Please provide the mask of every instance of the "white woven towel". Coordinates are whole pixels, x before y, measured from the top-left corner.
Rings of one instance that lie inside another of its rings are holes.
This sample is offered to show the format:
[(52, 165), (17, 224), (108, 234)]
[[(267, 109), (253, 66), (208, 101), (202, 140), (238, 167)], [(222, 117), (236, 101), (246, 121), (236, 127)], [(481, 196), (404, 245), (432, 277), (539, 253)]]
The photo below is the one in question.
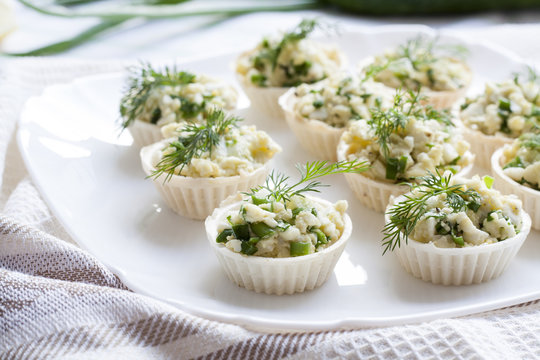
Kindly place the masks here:
[(129, 292), (119, 279), (91, 256), (70, 243), (69, 237), (50, 213), (28, 176), (14, 142), (17, 117), (25, 99), (53, 83), (69, 81), (78, 76), (118, 70), (123, 66), (119, 63), (48, 60), (20, 60), (15, 63), (0, 62), (0, 168), (2, 172), (0, 205), (3, 210), (0, 216), (0, 359), (64, 358), (75, 359), (161, 358), (180, 359), (196, 358), (259, 359), (275, 359), (287, 357), (298, 359), (330, 358), (343, 359), (369, 358), (516, 359), (540, 358), (540, 302), (457, 319), (445, 319), (416, 325), (334, 332), (283, 334), (258, 334), (234, 325), (228, 325), (197, 318), (154, 300)]

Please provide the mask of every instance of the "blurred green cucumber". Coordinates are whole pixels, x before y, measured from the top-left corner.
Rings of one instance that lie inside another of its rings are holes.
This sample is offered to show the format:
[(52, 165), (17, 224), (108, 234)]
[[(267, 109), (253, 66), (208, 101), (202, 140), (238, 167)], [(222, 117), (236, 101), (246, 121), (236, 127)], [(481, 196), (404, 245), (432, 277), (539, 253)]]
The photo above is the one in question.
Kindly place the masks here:
[(500, 10), (509, 10), (540, 9), (540, 0), (437, 0), (321, 0), (322, 2), (334, 5), (344, 10), (360, 14), (381, 15), (448, 14), (456, 14)]

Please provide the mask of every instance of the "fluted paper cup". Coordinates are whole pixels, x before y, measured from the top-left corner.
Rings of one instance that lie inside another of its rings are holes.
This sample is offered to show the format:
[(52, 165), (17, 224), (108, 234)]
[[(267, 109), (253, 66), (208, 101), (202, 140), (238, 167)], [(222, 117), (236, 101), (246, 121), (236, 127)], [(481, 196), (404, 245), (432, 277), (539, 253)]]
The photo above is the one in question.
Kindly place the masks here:
[(340, 136), (344, 132), (344, 128), (335, 128), (321, 121), (306, 119), (300, 116), (293, 110), (295, 97), (294, 94), (295, 89), (291, 88), (283, 95), (279, 99), (279, 104), (284, 114), (288, 125), (304, 149), (305, 149), (318, 158), (324, 160), (336, 161), (336, 151)]
[[(496, 243), (460, 248), (440, 248), (431, 243), (422, 243), (409, 238), (407, 244), (403, 243), (393, 251), (404, 269), (415, 277), (434, 284), (451, 285), (466, 285), (482, 283), (498, 277), (505, 271), (521, 247), (530, 231), (531, 219), (528, 214), (522, 211), (522, 227), (520, 233), (513, 237)], [(393, 200), (392, 204), (405, 199), (401, 196)], [(389, 223), (389, 215), (385, 214), (385, 222)], [(391, 206), (389, 205), (387, 213)]]
[[(270, 258), (246, 255), (235, 252), (216, 242), (218, 224), (223, 221), (227, 213), (232, 210), (236, 210), (240, 208), (242, 201), (236, 201), (224, 204), (215, 210), (212, 215), (207, 218), (205, 225), (208, 240), (218, 259), (227, 277), (237, 285), (256, 292), (277, 295), (299, 293), (319, 287), (329, 278), (350, 237), (352, 230), (352, 222), (348, 215), (344, 213), (345, 226), (341, 237), (329, 247), (319, 252), (303, 256), (284, 258)], [(333, 206), (330, 202), (317, 198), (311, 198), (326, 206)]]
[[(167, 174), (161, 174), (159, 177), (152, 179), (156, 188), (170, 208), (177, 213), (188, 218), (198, 220), (202, 220), (209, 216), (220, 203), (229, 196), (238, 192), (247, 191), (259, 185), (263, 184), (270, 170), (269, 161), (262, 166), (249, 174), (226, 177), (206, 178), (189, 177), (177, 175), (172, 176), (169, 181), (165, 181)], [(152, 161), (153, 154), (166, 146), (167, 141), (165, 140), (155, 144), (142, 148), (140, 153), (143, 170), (148, 175), (150, 175), (156, 170)]]
[(142, 121), (138, 120), (135, 120), (127, 128), (133, 138), (134, 142), (137, 146), (142, 147), (150, 145), (159, 141), (163, 139), (161, 132), (161, 128), (157, 125)]
[[(406, 185), (402, 185), (375, 180), (367, 177), (361, 174), (351, 173), (345, 173), (344, 175), (349, 186), (361, 204), (377, 212), (384, 212), (391, 197), (395, 197), (406, 193), (410, 188)], [(347, 160), (346, 157), (347, 144), (341, 140), (338, 145), (337, 154), (338, 161)], [(474, 168), (472, 163), (459, 171), (455, 176), (465, 176)]]
[(491, 157), (496, 150), (503, 147), (504, 145), (512, 143), (513, 139), (501, 136), (497, 136), (487, 135), (481, 132), (482, 131), (473, 130), (462, 124), (463, 131), (463, 135), (467, 142), (469, 142), (471, 146), (470, 151), (476, 155), (475, 160), (475, 164), (486, 169), (490, 169), (491, 163)]
[(505, 174), (502, 168), (504, 161), (503, 149), (498, 149), (493, 155), (491, 159), (492, 172), (494, 177), (494, 182), (497, 189), (506, 194), (514, 194), (520, 198), (523, 204), (523, 209), (531, 216), (532, 222), (532, 227), (537, 230), (540, 230), (540, 191), (538, 191), (520, 184)]

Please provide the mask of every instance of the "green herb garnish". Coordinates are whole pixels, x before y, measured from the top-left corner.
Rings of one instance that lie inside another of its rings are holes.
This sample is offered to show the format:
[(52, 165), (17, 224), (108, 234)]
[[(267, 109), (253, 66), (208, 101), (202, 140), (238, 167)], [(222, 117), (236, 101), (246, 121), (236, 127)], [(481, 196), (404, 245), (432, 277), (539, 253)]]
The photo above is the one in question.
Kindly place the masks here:
[[(165, 86), (183, 86), (195, 82), (196, 75), (183, 71), (179, 71), (174, 67), (166, 67), (161, 70), (155, 69), (149, 64), (143, 64), (138, 68), (132, 69), (130, 77), (128, 81), (128, 85), (121, 100), (120, 111), (123, 118), (122, 127), (126, 128), (143, 112), (145, 104), (154, 89)], [(154, 124), (160, 118), (155, 119), (156, 110), (155, 109), (152, 118)]]
[(415, 92), (411, 90), (404, 92), (398, 90), (395, 95), (393, 107), (387, 110), (381, 109), (380, 105), (374, 108), (370, 109), (372, 119), (366, 120), (375, 133), (376, 140), (382, 150), (386, 163), (397, 163), (396, 168), (404, 159), (398, 159), (390, 160), (389, 153), (389, 144), (391, 135), (405, 129), (411, 116), (424, 121), (433, 119), (448, 126), (454, 126), (447, 111), (438, 111), (428, 105), (420, 104), (425, 98), (419, 91)]
[(417, 223), (427, 211), (427, 203), (430, 198), (443, 194), (447, 195), (445, 202), (454, 212), (459, 212), (465, 210), (471, 202), (477, 204), (481, 203), (481, 198), (477, 191), (471, 189), (463, 190), (463, 184), (458, 184), (450, 185), (452, 174), (445, 176), (438, 173), (434, 174), (430, 172), (426, 176), (419, 178), (423, 181), (419, 184), (409, 184), (411, 190), (417, 190), (416, 194), (412, 195), (408, 194), (404, 195), (405, 199), (391, 207), (387, 214), (389, 217), (389, 221), (385, 226), (383, 230), (383, 244), (384, 248), (383, 255), (389, 250), (391, 251), (400, 246), (402, 239), (407, 243), (409, 235), (412, 233)]
[(265, 184), (253, 189), (246, 195), (256, 195), (261, 190), (265, 190), (269, 193), (265, 196), (268, 201), (282, 201), (287, 202), (294, 196), (303, 196), (308, 192), (321, 192), (316, 188), (327, 186), (319, 181), (315, 180), (324, 176), (343, 173), (359, 173), (367, 170), (370, 166), (365, 162), (359, 162), (357, 159), (352, 161), (342, 161), (335, 163), (329, 163), (326, 161), (321, 161), (307, 162), (304, 166), (298, 165), (296, 166), (300, 174), (300, 180), (292, 185), (288, 184), (289, 177), (281, 173), (274, 171), (267, 177)]
[(187, 124), (182, 130), (182, 135), (176, 140), (168, 144), (162, 159), (155, 165), (156, 170), (149, 177), (156, 178), (164, 173), (167, 174), (164, 181), (169, 181), (178, 168), (179, 173), (185, 166), (190, 164), (192, 159), (201, 155), (206, 152), (211, 152), (213, 148), (218, 144), (223, 135), (225, 135), (230, 128), (236, 125), (242, 119), (235, 117), (226, 117), (222, 110), (212, 110), (207, 117), (203, 124)]

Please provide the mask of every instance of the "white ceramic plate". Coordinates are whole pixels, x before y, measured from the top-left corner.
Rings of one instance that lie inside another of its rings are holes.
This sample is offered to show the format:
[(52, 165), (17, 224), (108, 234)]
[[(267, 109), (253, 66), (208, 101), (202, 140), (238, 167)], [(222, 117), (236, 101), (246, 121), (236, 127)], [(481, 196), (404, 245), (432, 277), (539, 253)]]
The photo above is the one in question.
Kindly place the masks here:
[[(205, 238), (203, 223), (182, 218), (166, 208), (150, 181), (145, 179), (140, 163), (137, 149), (130, 147), (131, 139), (127, 132), (119, 136), (116, 123), (120, 94), (124, 78), (123, 73), (79, 79), (71, 84), (50, 87), (40, 96), (29, 100), (22, 114), (18, 137), (19, 146), (31, 175), (51, 208), (77, 242), (110, 267), (131, 289), (166, 301), (196, 315), (270, 331), (292, 329), (316, 330), (399, 324), (474, 313), (540, 298), (540, 282), (535, 274), (540, 274), (540, 234), (532, 232), (516, 259), (501, 277), (486, 284), (457, 287), (436, 286), (414, 278), (404, 272), (392, 254), (382, 257), (380, 244), (383, 216), (360, 206), (341, 175), (325, 179), (334, 186), (324, 190), (323, 196), (332, 201), (348, 199), (354, 228), (352, 237), (332, 276), (327, 283), (315, 291), (289, 296), (272, 296), (254, 293), (238, 287), (225, 277)], [(336, 41), (349, 56), (351, 67), (364, 57), (406, 40), (427, 29), (419, 26), (399, 27), (393, 26), (353, 34), (346, 33)], [(471, 52), (469, 60), (475, 76), (471, 92), (479, 91), (486, 79), (501, 80), (523, 66), (515, 56), (490, 46), (467, 44)], [(265, 118), (255, 111), (243, 110), (246, 121), (268, 131), (285, 149), (276, 159), (275, 166), (295, 177), (294, 164), (311, 158), (299, 145), (283, 120)], [(183, 63), (184, 69), (216, 75), (234, 82), (230, 66), (234, 55)]]

